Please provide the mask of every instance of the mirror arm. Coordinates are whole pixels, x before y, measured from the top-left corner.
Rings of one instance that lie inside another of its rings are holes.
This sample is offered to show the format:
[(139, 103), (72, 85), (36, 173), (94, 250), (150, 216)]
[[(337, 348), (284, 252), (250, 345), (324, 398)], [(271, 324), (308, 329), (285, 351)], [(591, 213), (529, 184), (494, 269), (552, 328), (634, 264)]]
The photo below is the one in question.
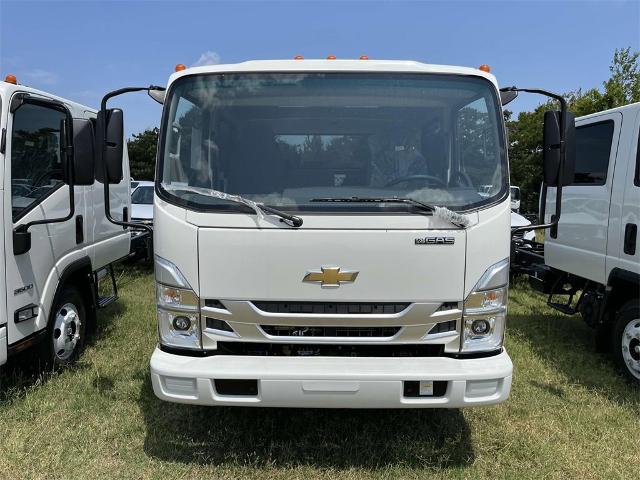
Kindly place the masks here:
[(565, 129), (567, 118), (568, 106), (565, 98), (561, 95), (546, 90), (533, 88), (520, 88), (513, 86), (511, 87), (502, 87), (500, 91), (524, 92), (538, 94), (551, 98), (560, 102), (561, 107), (560, 114), (560, 162), (558, 172), (558, 184), (556, 188), (556, 197), (555, 214), (552, 215), (549, 223), (544, 223), (547, 190), (548, 186), (543, 183), (543, 192), (542, 192), (544, 203), (541, 203), (541, 208), (539, 220), (540, 224), (523, 227), (517, 227), (512, 230), (512, 234), (523, 231), (551, 228), (550, 234), (553, 239), (557, 236), (557, 228), (561, 214), (562, 180), (566, 152)]
[[(103, 178), (105, 213), (107, 220), (112, 223), (124, 227), (137, 228), (141, 228), (153, 234), (153, 228), (144, 224), (120, 221), (111, 216), (110, 207), (110, 193), (106, 162), (103, 162)], [(102, 117), (106, 120), (107, 102), (112, 98), (127, 93), (154, 90), (164, 90), (166, 88), (154, 85), (147, 87), (128, 87), (115, 90), (106, 94), (101, 101), (101, 109)], [(105, 155), (107, 144), (107, 123), (105, 120), (103, 123), (102, 139), (103, 143), (100, 147), (103, 156)]]

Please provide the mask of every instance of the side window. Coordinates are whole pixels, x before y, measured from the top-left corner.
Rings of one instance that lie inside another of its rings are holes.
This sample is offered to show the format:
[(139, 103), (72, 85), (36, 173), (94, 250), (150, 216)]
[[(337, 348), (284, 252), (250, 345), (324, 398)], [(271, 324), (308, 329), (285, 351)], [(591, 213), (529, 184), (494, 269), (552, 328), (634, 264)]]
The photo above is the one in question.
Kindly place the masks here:
[(16, 110), (13, 116), (13, 127), (11, 139), (11, 167), (12, 203), (13, 221), (15, 222), (50, 193), (62, 184), (63, 174), (62, 170), (61, 133), (61, 124), (65, 117), (64, 112), (36, 104), (25, 103)]
[(611, 119), (606, 121), (583, 126), (576, 128), (576, 161), (574, 181), (573, 185), (604, 185), (606, 181), (613, 137), (614, 123)]
[(502, 170), (498, 168), (500, 151), (493, 116), (489, 114), (489, 106), (484, 96), (468, 104), (459, 110), (456, 117), (456, 144), (459, 150), (458, 155), (461, 170), (467, 179), (467, 186), (472, 187), (483, 197), (494, 196), (500, 192), (504, 184), (504, 178), (502, 178)]

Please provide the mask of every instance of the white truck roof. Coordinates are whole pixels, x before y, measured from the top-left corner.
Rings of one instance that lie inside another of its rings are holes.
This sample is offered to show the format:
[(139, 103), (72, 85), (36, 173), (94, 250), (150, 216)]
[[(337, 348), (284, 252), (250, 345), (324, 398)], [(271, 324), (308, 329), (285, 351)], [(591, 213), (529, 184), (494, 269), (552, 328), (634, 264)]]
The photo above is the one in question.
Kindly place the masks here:
[(206, 73), (231, 72), (319, 72), (323, 71), (330, 72), (392, 72), (415, 73), (430, 73), (453, 74), (484, 77), (497, 86), (497, 81), (495, 76), (477, 68), (429, 64), (413, 61), (385, 60), (370, 60), (348, 59), (344, 60), (316, 59), (303, 59), (299, 60), (256, 60), (233, 64), (222, 64), (193, 67), (173, 73), (169, 79), (169, 84), (182, 76)]
[(16, 91), (28, 93), (33, 95), (47, 98), (57, 100), (66, 105), (72, 110), (77, 111), (86, 111), (94, 113), (98, 113), (96, 109), (70, 100), (65, 98), (24, 85), (18, 84), (17, 85), (4, 81), (0, 81), (0, 93), (6, 102)]
[(597, 112), (587, 115), (576, 118), (576, 121), (580, 121), (611, 113), (615, 112), (619, 112), (623, 114), (623, 116), (625, 112), (633, 111), (639, 109), (640, 109), (640, 102), (638, 102), (602, 111)]

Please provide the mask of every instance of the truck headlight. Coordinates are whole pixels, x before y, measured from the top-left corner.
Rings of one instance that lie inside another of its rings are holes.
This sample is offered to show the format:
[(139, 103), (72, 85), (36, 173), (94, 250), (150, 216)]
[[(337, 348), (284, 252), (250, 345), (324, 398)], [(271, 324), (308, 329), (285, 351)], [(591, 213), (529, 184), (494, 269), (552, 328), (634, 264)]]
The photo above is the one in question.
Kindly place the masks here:
[(159, 340), (162, 345), (190, 349), (201, 349), (200, 326), (200, 310), (198, 297), (175, 265), (166, 260), (156, 256), (155, 260), (156, 282), (156, 299)]
[(475, 352), (496, 350), (501, 347), (503, 343), (507, 306), (509, 267), (509, 259), (507, 258), (489, 267), (475, 286), (464, 302), (463, 319), (463, 331), (461, 352)]

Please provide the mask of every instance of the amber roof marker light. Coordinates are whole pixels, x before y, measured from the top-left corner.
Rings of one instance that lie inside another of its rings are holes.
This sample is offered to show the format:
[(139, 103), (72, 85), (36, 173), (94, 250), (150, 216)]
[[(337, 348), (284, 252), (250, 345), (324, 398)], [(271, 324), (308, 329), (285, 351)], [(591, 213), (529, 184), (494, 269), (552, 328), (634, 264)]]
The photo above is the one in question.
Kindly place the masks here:
[(5, 82), (17, 85), (17, 80), (16, 76), (12, 74), (8, 74), (5, 78)]
[(304, 60), (304, 56), (298, 54), (294, 56), (294, 60)]
[(487, 73), (490, 73), (491, 71), (491, 70), (490, 66), (486, 64), (483, 64), (479, 66), (478, 69)]
[(327, 60), (336, 60), (336, 56), (332, 54), (331, 54), (327, 56)]
[(358, 58), (361, 60), (369, 60), (369, 59), (368, 55), (362, 55)]
[(175, 68), (175, 72), (177, 72), (181, 71), (186, 70), (187, 67), (183, 64), (176, 64)]

